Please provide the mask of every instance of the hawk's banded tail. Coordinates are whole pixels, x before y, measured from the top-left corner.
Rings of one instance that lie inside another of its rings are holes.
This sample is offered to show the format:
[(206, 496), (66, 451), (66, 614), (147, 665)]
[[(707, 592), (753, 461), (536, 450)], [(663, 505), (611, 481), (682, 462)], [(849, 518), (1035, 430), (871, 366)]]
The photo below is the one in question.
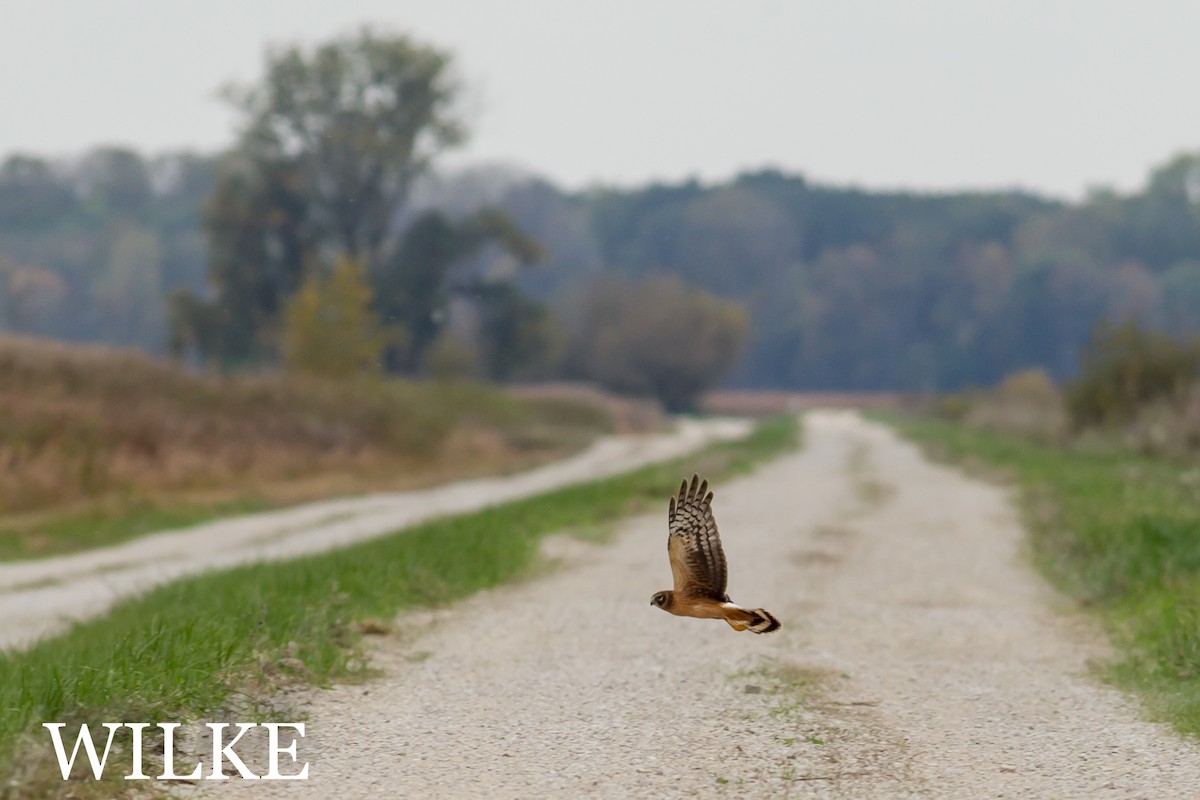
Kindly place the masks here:
[(755, 616), (755, 620), (748, 625), (748, 629), (757, 634), (763, 634), (773, 632), (779, 629), (782, 626), (778, 619), (769, 612), (764, 609), (753, 609), (749, 613)]
[(773, 632), (780, 628), (781, 624), (776, 617), (764, 609), (744, 609), (727, 602), (724, 606), (724, 619), (737, 630), (743, 630), (748, 629), (754, 633), (763, 634)]

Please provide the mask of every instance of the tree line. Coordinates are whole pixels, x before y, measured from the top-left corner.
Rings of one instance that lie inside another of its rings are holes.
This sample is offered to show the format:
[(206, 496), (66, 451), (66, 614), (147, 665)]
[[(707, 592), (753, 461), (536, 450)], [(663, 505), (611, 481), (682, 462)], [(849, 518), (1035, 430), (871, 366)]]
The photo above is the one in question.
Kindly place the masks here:
[(501, 205), (555, 255), (553, 268), (525, 278), (529, 290), (557, 305), (567, 286), (589, 283), (599, 274), (629, 277), (668, 273), (744, 306), (750, 321), (750, 341), (729, 380), (743, 387), (872, 390), (943, 390), (994, 384), (1010, 372), (1040, 366), (1060, 380), (1073, 375), (1090, 334), (1100, 321), (1129, 319), (1174, 334), (1200, 331), (1200, 155), (1181, 155), (1153, 171), (1142, 191), (1126, 194), (1098, 190), (1081, 202), (1068, 203), (1019, 192), (940, 194), (877, 192), (812, 184), (800, 176), (765, 170), (710, 187), (694, 182), (564, 195), (547, 183), (531, 181), (510, 190)]
[(1200, 155), (1182, 155), (1154, 171), (1143, 190), (1125, 195), (1101, 190), (1074, 204), (1018, 192), (934, 193), (875, 192), (814, 184), (799, 176), (763, 170), (710, 186), (693, 181), (571, 193), (516, 170), (485, 167), (449, 175), (435, 169), (439, 156), (465, 139), (450, 55), (410, 39), (364, 31), (314, 47), (272, 52), (260, 83), (226, 90), (242, 121), (235, 146), (216, 155), (181, 153), (152, 157), (109, 146), (66, 161), (14, 154), (0, 165), (0, 330), (132, 346), (226, 369), (279, 364), (322, 373), (463, 374), (499, 380), (588, 379), (684, 408), (718, 378), (742, 387), (921, 390), (991, 384), (1021, 367), (1041, 366), (1060, 379), (1073, 373), (1089, 334), (1100, 320), (1129, 318), (1172, 333), (1200, 330)]

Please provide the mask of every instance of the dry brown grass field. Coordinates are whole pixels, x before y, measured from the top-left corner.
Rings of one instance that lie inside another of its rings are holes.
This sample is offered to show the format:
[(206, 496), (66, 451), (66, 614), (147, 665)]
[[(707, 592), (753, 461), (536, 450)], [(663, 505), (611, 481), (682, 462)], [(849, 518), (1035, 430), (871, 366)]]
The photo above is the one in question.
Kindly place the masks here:
[(205, 375), (135, 352), (18, 337), (0, 336), (0, 558), (74, 549), (55, 533), (135, 512), (166, 524), (184, 520), (149, 512), (167, 507), (236, 510), (376, 489), (411, 488), (456, 477), (510, 471), (576, 450), (615, 425), (608, 406), (597, 396), (550, 392), (518, 397), (478, 384), (370, 380), (334, 383), (281, 375)]

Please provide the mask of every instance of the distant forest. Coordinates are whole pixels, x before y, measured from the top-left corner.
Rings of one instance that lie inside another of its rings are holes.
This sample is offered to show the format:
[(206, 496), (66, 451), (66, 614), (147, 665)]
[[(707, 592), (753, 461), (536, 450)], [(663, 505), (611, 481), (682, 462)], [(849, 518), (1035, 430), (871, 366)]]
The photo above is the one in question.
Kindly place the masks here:
[[(586, 358), (623, 359), (621, 345), (607, 356), (578, 352), (601, 338), (594, 329), (574, 330), (597, 316), (594, 297), (633, 304), (646, 284), (670, 295), (671, 282), (703, 290), (742, 307), (748, 328), (725, 384), (739, 387), (856, 390), (946, 390), (994, 383), (1017, 369), (1040, 365), (1058, 378), (1068, 377), (1098, 320), (1130, 318), (1172, 333), (1200, 332), (1200, 154), (1180, 157), (1156, 170), (1137, 194), (1097, 193), (1071, 204), (1014, 192), (942, 194), (879, 192), (812, 184), (800, 176), (764, 170), (711, 186), (693, 182), (572, 193), (511, 169), (483, 168), (423, 178), (392, 226), (412, 226), (433, 208), (445, 220), (469, 220), (484, 208), (501, 209), (542, 252), (537, 264), (518, 268), (510, 248), (494, 243), (470, 249), (463, 274), (507, 276), (529, 306), (542, 308), (540, 334), (537, 369), (490, 369), (491, 378), (588, 377)], [(102, 148), (70, 161), (13, 155), (0, 166), (0, 329), (82, 342), (101, 342), (165, 353), (169, 337), (168, 298), (179, 291), (212, 298), (205, 220), (222, 158), (185, 153), (149, 158), (122, 148)], [(675, 349), (688, 347), (690, 312), (680, 305), (661, 336)], [(695, 332), (697, 349), (724, 346)]]

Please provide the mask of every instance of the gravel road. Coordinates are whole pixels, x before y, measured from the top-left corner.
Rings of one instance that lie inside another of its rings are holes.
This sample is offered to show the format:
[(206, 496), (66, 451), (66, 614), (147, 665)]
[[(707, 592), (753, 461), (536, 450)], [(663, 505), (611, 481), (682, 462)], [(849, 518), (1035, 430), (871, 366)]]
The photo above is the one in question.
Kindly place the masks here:
[(448, 609), (400, 617), (395, 633), (379, 639), (372, 658), (384, 675), (366, 684), (305, 692), (295, 701), (307, 716), (308, 735), (298, 747), (311, 772), (306, 782), (198, 784), (187, 795), (325, 798), (686, 798), (697, 797), (1006, 798), (1194, 800), (1200, 796), (1200, 748), (1139, 717), (1137, 704), (1091, 677), (1088, 663), (1107, 654), (1101, 635), (1030, 572), (1021, 555), (1022, 531), (1005, 492), (929, 462), (890, 432), (848, 413), (820, 412), (807, 415), (807, 447), (743, 479), (716, 486), (715, 510), (730, 563), (730, 592), (735, 603), (772, 610), (784, 623), (778, 635), (737, 634), (721, 622), (675, 618), (649, 606), (650, 594), (670, 584), (665, 552), (666, 510), (623, 522), (613, 543), (599, 546), (559, 537), (548, 550), (561, 566), (543, 577), (484, 593)]
[(281, 559), (319, 552), (377, 536), (439, 516), (470, 511), (688, 454), (711, 442), (743, 436), (750, 428), (744, 419), (684, 420), (668, 433), (604, 437), (576, 456), (513, 476), (462, 481), (420, 491), (369, 494), (361, 497), (306, 504), (278, 511), (255, 514), (142, 537), (123, 544), (56, 558), (0, 564), (0, 649), (19, 648), (67, 626), (72, 621), (104, 614), (116, 601), (185, 575), (257, 561)]

